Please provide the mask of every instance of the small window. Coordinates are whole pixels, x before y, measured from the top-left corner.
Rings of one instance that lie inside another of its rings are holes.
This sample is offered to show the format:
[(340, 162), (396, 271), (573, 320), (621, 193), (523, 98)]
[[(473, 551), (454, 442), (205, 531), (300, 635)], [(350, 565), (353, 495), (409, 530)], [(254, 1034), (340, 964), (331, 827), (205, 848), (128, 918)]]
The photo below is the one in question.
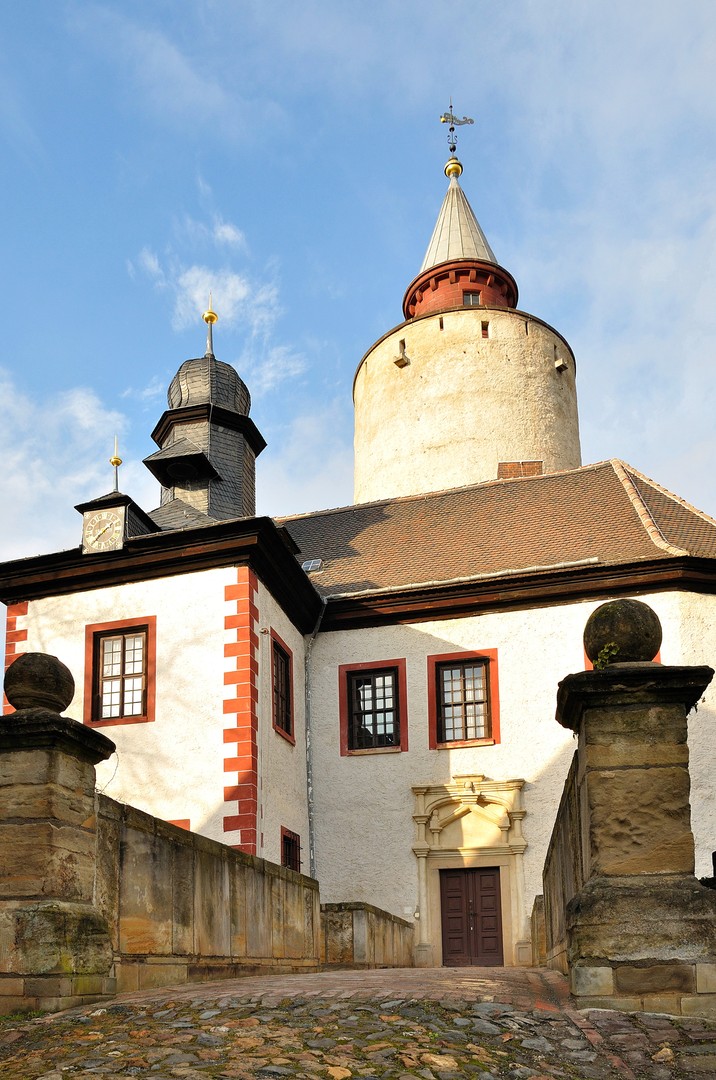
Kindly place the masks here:
[(140, 621), (126, 620), (112, 624), (100, 624), (86, 627), (85, 723), (106, 724), (140, 722), (154, 719), (155, 617)]
[(282, 827), (281, 830), (281, 865), (295, 871), (300, 873), (301, 860), (300, 855), (300, 835)]
[(499, 715), (497, 685), (497, 650), (486, 650), (480, 653), (460, 653), (428, 657), (428, 687), (429, 745), (434, 749), (440, 746), (460, 744), (489, 743), (499, 742)]
[(482, 338), (489, 338), (489, 325), (490, 327), (489, 321), (481, 321), (481, 334)]
[(313, 559), (308, 559), (302, 562), (301, 567), (306, 573), (320, 570), (322, 566), (322, 559), (318, 558), (311, 558)]
[(407, 750), (407, 724), (405, 659), (390, 661), (340, 666), (339, 671), (341, 738), (341, 754), (365, 752)]
[(463, 304), (466, 306), (481, 306), (481, 291), (467, 291), (463, 293)]
[(273, 725), (276, 730), (293, 742), (294, 737), (292, 672), (292, 655), (291, 651), (272, 629), (271, 633), (272, 645), (272, 687), (273, 709)]

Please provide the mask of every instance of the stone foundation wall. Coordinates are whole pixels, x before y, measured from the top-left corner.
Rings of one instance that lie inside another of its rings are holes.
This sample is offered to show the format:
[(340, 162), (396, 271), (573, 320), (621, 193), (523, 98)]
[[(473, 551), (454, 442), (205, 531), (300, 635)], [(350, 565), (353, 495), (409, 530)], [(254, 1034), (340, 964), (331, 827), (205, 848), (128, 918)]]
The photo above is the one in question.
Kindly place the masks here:
[(342, 968), (404, 967), (413, 965), (414, 933), (413, 925), (391, 914), (363, 903), (340, 903), (321, 905), (321, 958), (323, 967)]

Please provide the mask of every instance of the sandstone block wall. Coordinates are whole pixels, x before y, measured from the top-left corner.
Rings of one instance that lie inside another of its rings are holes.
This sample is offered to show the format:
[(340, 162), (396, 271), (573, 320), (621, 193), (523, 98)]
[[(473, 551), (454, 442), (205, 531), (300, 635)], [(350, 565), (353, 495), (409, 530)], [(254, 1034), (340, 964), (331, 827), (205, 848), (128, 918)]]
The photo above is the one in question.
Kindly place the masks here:
[(321, 906), (322, 939), (321, 944), (321, 958), (323, 966), (360, 968), (413, 966), (414, 930), (413, 925), (391, 914), (364, 903), (335, 903)]
[(97, 909), (107, 922), (114, 955), (118, 992), (172, 983), (238, 976), (243, 974), (317, 969), (320, 961), (320, 905), (317, 881), (177, 827), (100, 795), (98, 807)]
[(714, 676), (711, 667), (667, 667), (653, 662), (615, 663), (605, 670), (569, 675), (559, 686), (557, 720), (578, 734), (578, 747), (564, 790), (545, 865), (544, 885), (548, 963), (569, 972), (572, 992), (583, 1007), (600, 1007), (716, 1016), (716, 993), (712, 987), (712, 974), (716, 967), (716, 894), (697, 883), (694, 873), (694, 844), (690, 821), (687, 716)]

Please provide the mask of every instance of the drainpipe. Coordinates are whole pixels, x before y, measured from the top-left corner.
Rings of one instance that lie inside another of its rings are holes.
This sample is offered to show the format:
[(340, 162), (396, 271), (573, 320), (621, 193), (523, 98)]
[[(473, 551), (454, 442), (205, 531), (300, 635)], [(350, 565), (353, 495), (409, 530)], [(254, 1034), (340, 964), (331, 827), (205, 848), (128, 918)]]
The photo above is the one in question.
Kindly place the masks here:
[(309, 873), (313, 879), (316, 875), (314, 811), (313, 783), (312, 741), (311, 734), (311, 668), (310, 661), (312, 649), (326, 609), (327, 597), (321, 597), (322, 605), (314, 628), (305, 648), (305, 667), (304, 674), (305, 696), (305, 730), (306, 752), (307, 802), (308, 821)]

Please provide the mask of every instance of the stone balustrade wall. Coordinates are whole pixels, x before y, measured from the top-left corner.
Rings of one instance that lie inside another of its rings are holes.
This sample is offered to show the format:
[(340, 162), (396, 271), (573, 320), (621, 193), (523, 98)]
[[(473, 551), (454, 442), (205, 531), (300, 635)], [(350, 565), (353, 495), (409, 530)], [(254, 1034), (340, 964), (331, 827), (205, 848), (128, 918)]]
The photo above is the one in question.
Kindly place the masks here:
[(413, 966), (413, 953), (415, 936), (413, 924), (365, 903), (338, 903), (321, 905), (322, 936), (321, 957), (323, 966), (335, 968), (347, 967), (356, 968), (391, 967)]
[(320, 907), (318, 883), (310, 878), (187, 831), (99, 795), (96, 891), (96, 908), (107, 923), (113, 952), (117, 992), (168, 984), (269, 972), (317, 970), (320, 960)]

